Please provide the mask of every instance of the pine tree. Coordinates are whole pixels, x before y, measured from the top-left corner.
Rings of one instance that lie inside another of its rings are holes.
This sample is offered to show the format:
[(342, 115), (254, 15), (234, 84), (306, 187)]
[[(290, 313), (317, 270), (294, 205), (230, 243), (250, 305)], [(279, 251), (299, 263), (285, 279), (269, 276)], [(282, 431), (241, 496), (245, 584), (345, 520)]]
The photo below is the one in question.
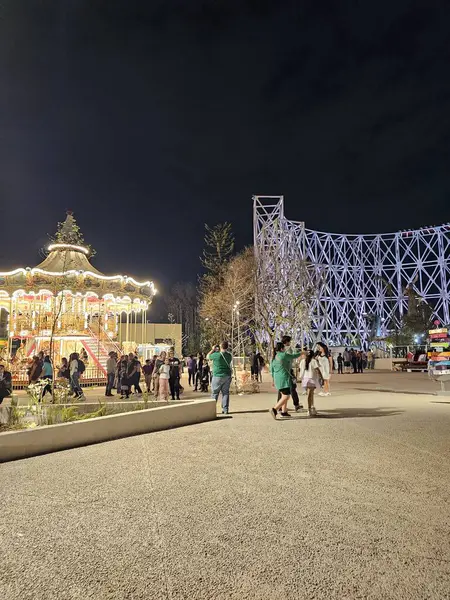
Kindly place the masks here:
[(67, 244), (86, 247), (92, 257), (95, 254), (95, 250), (85, 243), (83, 235), (71, 211), (67, 211), (67, 216), (64, 222), (58, 224), (57, 230), (54, 236), (51, 237), (52, 242), (60, 244)]
[(203, 255), (201, 259), (203, 265), (206, 270), (214, 275), (219, 274), (222, 268), (231, 257), (234, 250), (234, 237), (232, 232), (230, 223), (225, 222), (211, 227), (205, 224), (206, 235), (204, 239), (206, 248), (203, 251)]

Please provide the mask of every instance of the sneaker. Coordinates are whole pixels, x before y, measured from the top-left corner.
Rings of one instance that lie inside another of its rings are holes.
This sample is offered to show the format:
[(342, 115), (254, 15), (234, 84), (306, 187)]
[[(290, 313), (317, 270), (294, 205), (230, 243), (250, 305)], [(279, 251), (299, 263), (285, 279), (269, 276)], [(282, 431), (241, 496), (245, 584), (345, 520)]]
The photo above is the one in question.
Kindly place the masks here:
[(324, 395), (327, 396), (331, 396), (331, 392), (328, 392)]
[(295, 407), (295, 412), (298, 412), (304, 409), (303, 405), (301, 404), (299, 404), (299, 405)]
[(315, 408), (316, 407), (311, 407), (308, 411), (308, 416), (311, 417), (317, 417), (317, 412)]
[(291, 415), (287, 412), (284, 412), (280, 413), (280, 418), (284, 419), (289, 418), (291, 418)]
[(269, 412), (274, 419), (276, 420), (277, 416), (277, 410), (275, 408), (271, 408), (270, 410), (269, 408)]
[(321, 392), (318, 393), (318, 396), (322, 396), (323, 397), (327, 395), (326, 393), (321, 391)]

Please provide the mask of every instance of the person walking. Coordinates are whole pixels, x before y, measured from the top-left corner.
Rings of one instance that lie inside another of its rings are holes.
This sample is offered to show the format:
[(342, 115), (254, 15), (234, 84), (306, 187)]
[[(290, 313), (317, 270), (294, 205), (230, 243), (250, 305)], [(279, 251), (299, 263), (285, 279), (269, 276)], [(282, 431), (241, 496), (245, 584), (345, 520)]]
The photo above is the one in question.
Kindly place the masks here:
[(317, 412), (314, 403), (314, 392), (319, 384), (320, 367), (318, 361), (314, 358), (314, 353), (311, 349), (307, 355), (307, 356), (300, 361), (300, 378), (302, 382), (302, 386), (307, 389), (308, 411), (308, 417), (317, 417)]
[[(299, 397), (297, 389), (297, 382), (293, 368), (290, 372), (291, 378), (291, 394), (294, 406), (295, 411), (298, 412), (303, 409), (303, 404), (300, 403)], [(277, 402), (281, 399), (281, 393), (282, 392), (278, 391)], [(280, 408), (278, 412), (282, 411)]]
[(351, 354), (347, 347), (346, 347), (343, 353), (344, 369), (344, 373), (348, 374), (349, 372), (350, 374), (351, 362)]
[(171, 370), (170, 362), (168, 357), (166, 357), (163, 364), (160, 365), (158, 369), (159, 379), (159, 383), (158, 387), (159, 391), (159, 399), (163, 401), (168, 401), (169, 387), (170, 369)]
[(151, 359), (147, 359), (144, 366), (143, 367), (144, 379), (146, 384), (147, 392), (148, 393), (152, 392), (151, 391), (152, 383), (152, 378), (154, 367), (154, 363)]
[(160, 355), (155, 361), (155, 365), (153, 373), (153, 388), (155, 397), (158, 398), (159, 396), (159, 388), (160, 372), (160, 368), (165, 362), (167, 355), (165, 351), (161, 351)]
[(280, 418), (289, 418), (290, 416), (287, 410), (287, 403), (291, 394), (292, 377), (291, 376), (292, 362), (301, 355), (301, 351), (293, 352), (289, 352), (291, 339), (289, 336), (284, 336), (282, 342), (278, 342), (274, 350), (274, 358), (270, 364), (270, 369), (272, 376), (274, 385), (281, 395), (275, 406), (268, 410), (275, 420), (280, 409), (281, 409)]
[(330, 387), (330, 383), (331, 375), (333, 368), (333, 360), (330, 354), (327, 345), (321, 342), (318, 342), (317, 347), (319, 353), (317, 359), (323, 380), (323, 391), (319, 392), (318, 396), (331, 396)]
[(128, 358), (125, 354), (124, 356), (122, 356), (118, 366), (118, 394), (120, 390), (121, 399), (124, 399), (124, 397), (129, 398), (130, 390), (130, 385), (127, 377), (128, 367)]
[(211, 385), (212, 389), (212, 396), (217, 403), (220, 394), (222, 394), (222, 414), (229, 414), (229, 394), (232, 377), (232, 369), (233, 359), (232, 354), (228, 351), (229, 346), (228, 341), (223, 341), (219, 350), (219, 351), (216, 350), (217, 346), (213, 347), (209, 354), (207, 356), (207, 360), (211, 361), (213, 366), (212, 371), (213, 373)]
[(58, 371), (57, 376), (59, 378), (66, 379), (70, 381), (70, 370), (67, 358), (63, 357), (61, 361), (61, 364)]
[(78, 400), (85, 400), (85, 397), (82, 391), (80, 384), (80, 376), (81, 372), (79, 362), (80, 362), (78, 353), (72, 353), (69, 364), (70, 366), (70, 376), (71, 388), (72, 392)]
[(188, 385), (192, 387), (193, 386), (195, 386), (195, 382), (197, 367), (197, 362), (194, 356), (195, 355), (190, 355), (187, 360), (188, 376)]
[(4, 398), (11, 396), (12, 392), (12, 377), (11, 372), (7, 371), (4, 365), (0, 363), (0, 404), (2, 404)]
[(53, 367), (49, 356), (45, 356), (43, 363), (42, 374), (41, 378), (47, 382), (42, 391), (41, 398), (43, 399), (47, 392), (52, 393), (53, 371)]
[(136, 356), (132, 353), (129, 353), (128, 357), (127, 372), (126, 377), (128, 384), (130, 392), (131, 392), (131, 387), (134, 386), (134, 393), (138, 396), (142, 395), (142, 391), (139, 384), (141, 374), (140, 369), (140, 363)]
[(106, 362), (107, 380), (105, 394), (105, 396), (109, 397), (113, 396), (112, 391), (114, 384), (117, 363), (115, 351), (111, 351), (108, 356), (109, 356)]
[(255, 381), (258, 381), (259, 377), (260, 363), (259, 364), (258, 353), (254, 350), (253, 350), (250, 355), (250, 363), (251, 379)]
[(174, 352), (172, 350), (169, 354), (170, 373), (169, 382), (170, 392), (172, 400), (180, 400), (180, 381), (182, 370), (182, 365), (180, 359), (174, 356)]
[(263, 382), (262, 375), (263, 370), (265, 363), (263, 356), (258, 352), (257, 351), (258, 367), (258, 380), (261, 384)]
[(201, 353), (198, 354), (197, 363), (197, 369), (195, 379), (195, 384), (194, 391), (198, 391), (198, 388), (201, 387), (202, 376), (203, 370), (204, 360), (204, 355)]
[(358, 351), (356, 355), (357, 373), (363, 373), (364, 367), (364, 362), (363, 353), (360, 351)]
[(344, 360), (342, 354), (343, 353), (339, 353), (337, 358), (338, 370), (338, 374), (343, 374), (343, 368)]
[(29, 384), (33, 384), (37, 382), (41, 376), (42, 370), (43, 360), (42, 363), (39, 357), (40, 356), (34, 356), (33, 359), (28, 375), (29, 379)]

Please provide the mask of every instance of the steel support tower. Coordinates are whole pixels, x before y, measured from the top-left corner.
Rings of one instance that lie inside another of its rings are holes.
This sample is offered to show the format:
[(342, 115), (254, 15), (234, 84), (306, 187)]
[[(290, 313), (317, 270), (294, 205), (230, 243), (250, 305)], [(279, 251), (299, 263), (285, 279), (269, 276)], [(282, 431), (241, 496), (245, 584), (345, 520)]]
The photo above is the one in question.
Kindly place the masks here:
[(433, 319), (444, 325), (450, 324), (450, 224), (384, 234), (339, 234), (308, 230), (303, 222), (290, 221), (284, 217), (284, 196), (254, 196), (254, 242), (259, 278), (269, 276), (270, 265), (260, 259), (268, 243), (278, 249), (279, 268), (291, 269), (295, 278), (295, 266), (301, 259), (321, 272), (321, 282), (311, 306), (311, 318), (310, 341), (322, 340), (331, 345), (366, 344), (369, 339), (387, 336), (390, 330), (400, 326), (412, 292), (418, 301), (427, 303), (432, 310)]

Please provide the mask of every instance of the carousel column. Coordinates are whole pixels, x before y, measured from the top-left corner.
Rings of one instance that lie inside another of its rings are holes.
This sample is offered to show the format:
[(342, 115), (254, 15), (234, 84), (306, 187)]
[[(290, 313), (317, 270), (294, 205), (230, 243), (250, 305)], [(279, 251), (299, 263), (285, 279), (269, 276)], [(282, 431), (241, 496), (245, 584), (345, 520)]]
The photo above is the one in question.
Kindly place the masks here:
[(129, 311), (127, 308), (126, 317), (126, 341), (128, 344), (129, 340)]
[(11, 332), (14, 331), (13, 308), (13, 298), (11, 295), (10, 300), (10, 305), (8, 323), (8, 329), (7, 352), (7, 360), (9, 361), (10, 359), (12, 347), (12, 341)]
[[(100, 297), (98, 300), (98, 333), (97, 354), (97, 359), (99, 362), (100, 356), (100, 343), (102, 316), (102, 307)], [(97, 378), (99, 378), (102, 374), (99, 368), (99, 365), (97, 365)]]
[(147, 320), (147, 311), (145, 310), (146, 311), (141, 311), (141, 344), (144, 345), (144, 328), (146, 328)]

